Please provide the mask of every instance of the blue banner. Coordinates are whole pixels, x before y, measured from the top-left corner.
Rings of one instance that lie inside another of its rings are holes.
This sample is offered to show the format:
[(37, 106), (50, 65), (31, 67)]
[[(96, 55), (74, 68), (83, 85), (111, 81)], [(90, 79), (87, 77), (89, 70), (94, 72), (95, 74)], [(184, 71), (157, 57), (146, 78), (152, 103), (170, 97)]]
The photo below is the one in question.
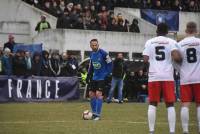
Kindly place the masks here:
[(141, 12), (141, 17), (145, 20), (155, 25), (157, 25), (162, 22), (166, 23), (168, 25), (169, 29), (169, 31), (178, 31), (179, 29), (179, 12), (175, 11), (159, 10), (146, 9), (142, 9)]
[(63, 101), (78, 99), (79, 99), (79, 81), (77, 77), (38, 77), (40, 76), (21, 77), (11, 76), (13, 77), (4, 76), (0, 76), (0, 102), (34, 102)]
[(16, 44), (13, 49), (14, 54), (15, 53), (19, 50), (22, 50), (30, 52), (33, 54), (35, 52), (42, 52), (42, 44)]

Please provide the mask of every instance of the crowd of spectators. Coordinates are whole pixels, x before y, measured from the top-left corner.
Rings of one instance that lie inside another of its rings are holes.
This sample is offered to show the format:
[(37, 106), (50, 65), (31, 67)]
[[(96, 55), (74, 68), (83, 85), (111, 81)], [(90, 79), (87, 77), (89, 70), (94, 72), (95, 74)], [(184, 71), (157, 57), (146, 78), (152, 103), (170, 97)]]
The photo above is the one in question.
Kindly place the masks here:
[(54, 77), (61, 76), (77, 76), (78, 68), (78, 63), (75, 57), (68, 52), (64, 52), (60, 55), (57, 51), (54, 51), (50, 53), (48, 51), (36, 52), (31, 53), (30, 51), (20, 50), (15, 51), (17, 52), (13, 52), (13, 48), (16, 44), (14, 41), (14, 37), (11, 35), (9, 35), (9, 40), (8, 42), (4, 44), (4, 47), (0, 49), (0, 73), (1, 75), (5, 75), (12, 76), (10, 75), (25, 76), (50, 76)]
[(55, 15), (56, 16), (61, 14), (67, 8), (78, 8), (80, 12), (81, 11), (86, 9), (90, 9), (91, 11), (100, 12), (103, 5), (104, 6), (108, 9), (106, 10), (114, 10), (114, 7), (124, 7), (131, 8), (150, 9), (168, 10), (183, 11), (191, 11), (193, 12), (198, 11), (196, 12), (200, 11), (200, 1), (198, 0), (23, 0), (30, 4), (35, 6), (48, 12)]
[(121, 14), (118, 14), (116, 17), (113, 12), (114, 7), (126, 7), (130, 8), (151, 9), (166, 10), (183, 11), (200, 12), (200, 0), (23, 0), (26, 2), (46, 12), (51, 14), (56, 17), (58, 17), (57, 28), (77, 29), (94, 30), (112, 31), (129, 32), (140, 32), (137, 19), (133, 20), (132, 24), (127, 20), (123, 18)]
[(128, 20), (124, 19), (120, 13), (115, 16), (113, 12), (113, 8), (116, 6), (120, 5), (124, 5), (122, 0), (121, 3), (107, 0), (103, 1), (91, 0), (39, 0), (23, 0), (25, 1), (32, 5), (36, 6), (36, 7), (45, 11), (53, 15), (58, 18), (57, 24), (57, 28), (75, 29), (96, 30), (110, 31), (131, 32), (135, 32), (139, 33), (140, 32), (138, 24), (138, 20), (136, 19), (133, 20), (133, 23), (130, 23)]

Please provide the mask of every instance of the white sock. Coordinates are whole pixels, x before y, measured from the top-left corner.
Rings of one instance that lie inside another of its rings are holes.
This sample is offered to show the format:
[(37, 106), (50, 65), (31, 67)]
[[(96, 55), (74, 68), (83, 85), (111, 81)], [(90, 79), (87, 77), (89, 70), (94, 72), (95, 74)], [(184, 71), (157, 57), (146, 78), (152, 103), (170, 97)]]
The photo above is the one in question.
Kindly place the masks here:
[(198, 122), (199, 134), (200, 132), (200, 106), (198, 106), (197, 109), (197, 118)]
[(149, 105), (148, 110), (148, 118), (149, 130), (150, 132), (154, 132), (155, 123), (156, 117), (156, 107), (152, 105)]
[(187, 107), (182, 107), (181, 110), (181, 120), (183, 132), (188, 133), (188, 129), (189, 115), (189, 108)]
[(175, 108), (173, 107), (169, 107), (167, 108), (168, 114), (168, 121), (169, 125), (170, 133), (175, 133), (175, 129), (176, 119), (176, 115)]

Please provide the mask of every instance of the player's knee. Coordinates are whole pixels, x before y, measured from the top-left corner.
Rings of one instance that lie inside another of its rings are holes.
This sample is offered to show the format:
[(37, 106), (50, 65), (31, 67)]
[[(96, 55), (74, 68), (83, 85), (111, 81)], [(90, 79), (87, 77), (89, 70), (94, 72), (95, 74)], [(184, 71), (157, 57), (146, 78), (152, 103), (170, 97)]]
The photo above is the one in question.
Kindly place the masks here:
[(96, 97), (99, 99), (103, 99), (103, 95), (101, 91), (96, 91)]
[(158, 103), (159, 102), (150, 102), (149, 105), (151, 105), (157, 107)]
[(95, 96), (95, 92), (90, 91), (89, 94), (89, 96), (90, 98), (94, 98)]
[(168, 108), (169, 107), (174, 107), (174, 103), (173, 102), (171, 103), (166, 103), (166, 107)]
[(190, 106), (190, 102), (182, 102), (181, 105), (183, 107), (189, 107)]

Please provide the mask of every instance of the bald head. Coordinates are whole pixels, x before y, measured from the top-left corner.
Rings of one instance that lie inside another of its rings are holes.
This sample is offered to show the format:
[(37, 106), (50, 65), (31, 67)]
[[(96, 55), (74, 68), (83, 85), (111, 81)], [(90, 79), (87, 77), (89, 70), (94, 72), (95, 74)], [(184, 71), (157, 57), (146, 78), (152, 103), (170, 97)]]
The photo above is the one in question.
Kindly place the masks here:
[(197, 26), (195, 22), (188, 22), (186, 26), (186, 28), (185, 32), (188, 34), (196, 34), (197, 32)]

